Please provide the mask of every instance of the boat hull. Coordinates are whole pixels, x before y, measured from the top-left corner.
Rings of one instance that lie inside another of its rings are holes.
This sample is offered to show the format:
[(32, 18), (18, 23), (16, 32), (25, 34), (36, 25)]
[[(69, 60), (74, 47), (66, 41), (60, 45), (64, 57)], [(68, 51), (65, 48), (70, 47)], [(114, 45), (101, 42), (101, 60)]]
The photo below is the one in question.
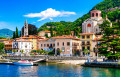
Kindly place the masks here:
[(14, 65), (26, 66), (33, 66), (33, 63), (29, 62), (31, 63), (27, 63), (17, 62), (13, 62)]

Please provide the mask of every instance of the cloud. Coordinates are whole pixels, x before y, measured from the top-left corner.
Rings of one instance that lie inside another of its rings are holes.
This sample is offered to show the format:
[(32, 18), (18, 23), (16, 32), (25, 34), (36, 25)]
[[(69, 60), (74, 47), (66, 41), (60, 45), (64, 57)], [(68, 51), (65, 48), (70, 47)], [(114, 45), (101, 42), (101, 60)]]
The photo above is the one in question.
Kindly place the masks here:
[(63, 11), (56, 11), (55, 9), (49, 8), (48, 9), (39, 13), (30, 13), (26, 15), (23, 16), (25, 17), (34, 18), (35, 17), (42, 18), (37, 21), (41, 21), (47, 19), (54, 20), (51, 18), (56, 17), (61, 17), (66, 16), (73, 15), (77, 14), (75, 12)]
[(50, 18), (48, 19), (52, 20), (54, 19)]

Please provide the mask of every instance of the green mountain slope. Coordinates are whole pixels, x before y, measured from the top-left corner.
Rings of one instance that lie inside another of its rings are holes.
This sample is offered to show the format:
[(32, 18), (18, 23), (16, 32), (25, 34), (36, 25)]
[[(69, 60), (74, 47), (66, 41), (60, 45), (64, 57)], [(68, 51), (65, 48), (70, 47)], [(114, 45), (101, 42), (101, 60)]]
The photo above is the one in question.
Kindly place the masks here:
[[(97, 9), (102, 11), (102, 16), (104, 19), (107, 13), (108, 17), (111, 21), (115, 21), (116, 19), (120, 19), (120, 10), (116, 9), (117, 10), (105, 12), (104, 10), (112, 8), (119, 7), (120, 5), (120, 0), (104, 0), (104, 1), (94, 6), (90, 11), (96, 8)], [(44, 30), (48, 30), (50, 29), (46, 27), (51, 25), (48, 24), (50, 24), (53, 26), (57, 26), (53, 29), (56, 31), (59, 31), (64, 28), (67, 29), (73, 30), (74, 28), (82, 25), (83, 21), (84, 21), (90, 17), (90, 12), (77, 19), (73, 22), (66, 22), (63, 24), (60, 22), (48, 22), (43, 25), (39, 28), (38, 27), (38, 31)]]
[[(6, 29), (0, 29), (0, 37), (12, 37), (13, 36), (13, 32), (15, 32), (9, 29), (5, 28)], [(18, 31), (18, 35), (20, 35), (20, 31)]]
[(0, 29), (0, 37), (12, 37), (13, 33), (13, 31), (9, 29)]

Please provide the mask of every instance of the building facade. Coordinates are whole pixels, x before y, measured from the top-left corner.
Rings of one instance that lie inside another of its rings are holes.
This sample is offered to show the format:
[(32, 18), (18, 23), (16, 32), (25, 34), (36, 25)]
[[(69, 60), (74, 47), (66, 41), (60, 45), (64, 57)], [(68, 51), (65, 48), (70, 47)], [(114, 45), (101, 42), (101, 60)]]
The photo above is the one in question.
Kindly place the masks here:
[[(108, 18), (107, 17), (106, 15), (106, 19), (103, 19), (101, 15), (101, 11), (99, 10), (95, 10), (97, 9), (93, 10), (91, 12), (90, 11), (91, 17), (86, 20), (82, 23), (82, 33), (92, 33), (96, 34), (100, 33), (101, 29), (100, 31), (99, 25), (103, 23), (104, 20), (108, 20), (110, 22)], [(109, 25), (112, 26), (112, 23)]]
[[(51, 35), (50, 31), (40, 31), (38, 34), (38, 36), (43, 36), (48, 35), (49, 38)], [(55, 30), (54, 32), (53, 30), (53, 34), (56, 34)]]
[[(25, 51), (22, 53), (29, 53), (32, 49), (32, 43), (31, 45), (32, 42), (28, 40), (22, 39), (23, 40), (19, 39), (15, 39), (12, 43), (12, 49), (17, 51), (19, 54), (20, 50), (21, 50)], [(22, 42), (21, 43), (21, 41), (22, 41)]]
[[(58, 55), (64, 56), (62, 55), (67, 56), (72, 56), (73, 55), (73, 51), (77, 50), (80, 51), (80, 39), (78, 38), (76, 38), (72, 36), (68, 36), (64, 35), (66, 36), (61, 36), (53, 37), (49, 39), (46, 39), (40, 40), (39, 45), (39, 49), (42, 50), (46, 50), (46, 51), (50, 49), (51, 48), (54, 50), (56, 55)], [(61, 53), (59, 54), (58, 51), (61, 51)]]

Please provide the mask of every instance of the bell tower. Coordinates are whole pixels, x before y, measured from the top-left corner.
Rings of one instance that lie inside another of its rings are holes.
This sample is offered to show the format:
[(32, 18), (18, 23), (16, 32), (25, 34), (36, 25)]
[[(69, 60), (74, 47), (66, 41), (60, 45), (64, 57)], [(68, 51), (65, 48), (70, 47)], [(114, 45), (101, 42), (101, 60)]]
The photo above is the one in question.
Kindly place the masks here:
[(28, 27), (27, 20), (25, 20), (24, 29), (24, 36), (28, 36)]
[(101, 12), (99, 9), (98, 11), (95, 7), (95, 10), (93, 10), (89, 13), (91, 13), (91, 19), (99, 20), (102, 19)]

